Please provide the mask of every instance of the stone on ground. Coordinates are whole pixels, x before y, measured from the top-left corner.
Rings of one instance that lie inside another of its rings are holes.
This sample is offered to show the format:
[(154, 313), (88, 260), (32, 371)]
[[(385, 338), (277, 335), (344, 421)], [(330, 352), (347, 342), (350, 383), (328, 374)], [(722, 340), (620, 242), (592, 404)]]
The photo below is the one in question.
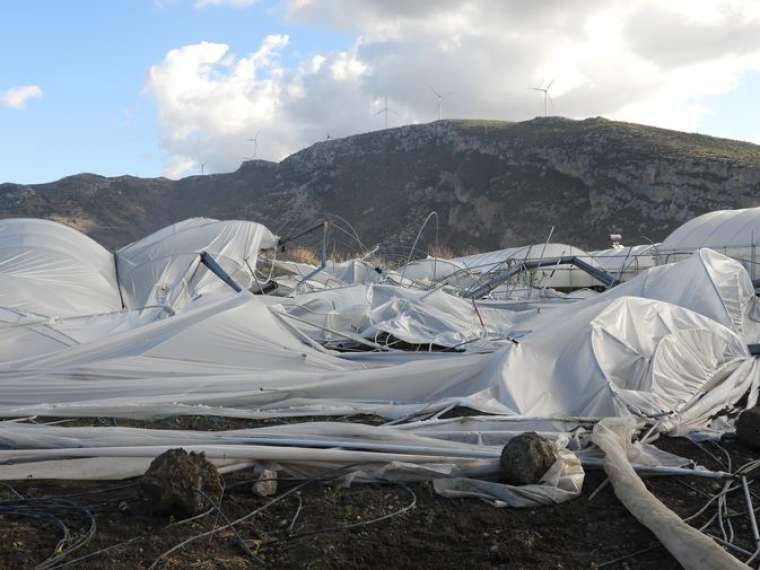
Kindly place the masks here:
[(261, 497), (269, 497), (276, 494), (278, 485), (277, 476), (277, 471), (266, 469), (262, 471), (262, 472), (257, 481), (252, 486), (253, 493)]
[(221, 479), (214, 465), (207, 461), (203, 453), (187, 453), (184, 449), (178, 448), (169, 450), (155, 458), (140, 482), (140, 486), (143, 496), (151, 502), (151, 507), (154, 512), (183, 518), (199, 514), (211, 506), (207, 497), (214, 501), (218, 501), (221, 491)]
[(536, 484), (557, 459), (557, 451), (552, 442), (534, 432), (526, 432), (511, 439), (503, 448), (500, 460), (502, 476), (505, 482), (515, 485)]

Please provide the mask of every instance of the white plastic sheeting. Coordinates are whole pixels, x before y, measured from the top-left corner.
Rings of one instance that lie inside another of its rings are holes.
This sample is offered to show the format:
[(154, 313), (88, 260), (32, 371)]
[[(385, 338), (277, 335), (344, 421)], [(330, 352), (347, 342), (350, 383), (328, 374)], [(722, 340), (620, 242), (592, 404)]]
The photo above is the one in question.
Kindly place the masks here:
[[(93, 240), (74, 229), (52, 221), (36, 219), (7, 219), (0, 221), (0, 305), (6, 313), (37, 316), (67, 317), (122, 310), (122, 305), (117, 287), (113, 255)], [(0, 316), (6, 323), (12, 315)]]
[[(491, 396), (514, 413), (549, 417), (560, 415), (601, 417), (634, 414), (652, 417), (668, 414), (676, 424), (690, 419), (689, 410), (706, 391), (722, 390), (727, 403), (738, 400), (751, 386), (752, 375), (740, 365), (749, 360), (746, 346), (734, 332), (701, 315), (680, 307), (657, 301), (632, 297), (622, 297), (609, 303), (592, 303), (565, 317), (560, 326), (540, 328), (506, 348)], [(735, 371), (740, 378), (730, 378)]]
[(697, 217), (684, 224), (671, 233), (656, 249), (658, 264), (668, 263), (681, 260), (699, 248), (710, 248), (716, 250), (741, 262), (750, 274), (750, 278), (754, 281), (760, 278), (760, 271), (757, 266), (760, 262), (760, 251), (756, 245), (760, 235), (760, 208), (747, 208), (749, 209), (714, 211)]
[(673, 231), (657, 248), (662, 251), (691, 250), (707, 247), (751, 246), (760, 236), (760, 207), (746, 209), (713, 211), (694, 218)]
[[(440, 420), (436, 419), (393, 426), (376, 426), (342, 422), (312, 422), (213, 432), (117, 427), (83, 427), (10, 421), (0, 422), (0, 479), (122, 479), (142, 474), (153, 458), (167, 449), (178, 446), (205, 452), (210, 460), (225, 471), (257, 465), (298, 475), (311, 475), (330, 469), (352, 466), (346, 481), (369, 480), (404, 481), (433, 479), (436, 492), (449, 497), (474, 497), (491, 501), (498, 506), (529, 507), (563, 502), (579, 495), (585, 475), (581, 462), (596, 465), (598, 453), (591, 444), (591, 424), (574, 420), (548, 420), (499, 416), (483, 416)], [(503, 446), (515, 436), (534, 429), (553, 442), (560, 457), (536, 485), (513, 486), (500, 483), (500, 456)], [(667, 453), (647, 444), (628, 445), (628, 459), (640, 470), (655, 469), (661, 465), (679, 468), (689, 461)]]
[(462, 263), (456, 260), (428, 256), (427, 258), (413, 261), (399, 269), (399, 274), (405, 278), (426, 286), (445, 280), (447, 284), (457, 288), (464, 289), (477, 281), (477, 276)]
[(656, 248), (658, 244), (646, 244), (633, 246), (624, 246), (589, 252), (593, 260), (602, 268), (620, 281), (627, 281), (656, 265)]
[(135, 309), (153, 305), (167, 305), (177, 310), (199, 296), (223, 289), (228, 286), (199, 262), (199, 253), (207, 252), (229, 276), (243, 288), (248, 289), (254, 284), (253, 270), (260, 250), (277, 246), (277, 238), (263, 225), (246, 221), (221, 221), (204, 218), (192, 218), (165, 228), (118, 250), (116, 254), (119, 280), (127, 308)]
[(372, 340), (378, 333), (386, 333), (407, 343), (462, 348), (473, 341), (504, 337), (511, 326), (510, 312), (500, 309), (493, 309), (488, 303), (476, 302), (451, 295), (441, 290), (428, 291), (385, 285), (358, 285), (351, 287), (296, 296), (295, 303), (286, 307), (289, 314), (314, 325), (310, 327), (299, 324), (314, 340), (323, 341), (340, 339), (340, 335), (329, 331), (343, 331)]
[(500, 506), (527, 507), (560, 503), (580, 495), (585, 474), (578, 457), (566, 447), (567, 439), (562, 432), (551, 433), (560, 457), (544, 476), (539, 485), (513, 486), (498, 483), (500, 447), (515, 434), (507, 434), (488, 444), (469, 444), (447, 438), (418, 434), (412, 425), (403, 429), (334, 422), (314, 422), (249, 429), (213, 432), (103, 427), (69, 427), (0, 421), (0, 479), (122, 479), (143, 474), (153, 458), (172, 447), (181, 446), (187, 450), (203, 451), (209, 460), (227, 470), (249, 466), (253, 460), (277, 469), (301, 474), (351, 466), (353, 471), (348, 480), (435, 480), (435, 490), (444, 496), (475, 497), (493, 501)]
[[(757, 389), (758, 369), (747, 350), (736, 323), (749, 306), (739, 267), (717, 254), (703, 252), (676, 266), (665, 267), (606, 293), (548, 312), (525, 310), (522, 315), (479, 304), (480, 318), (468, 301), (437, 291), (432, 294), (387, 286), (371, 286), (376, 303), (370, 328), (384, 322), (385, 329), (411, 342), (422, 337), (435, 342), (457, 342), (466, 334), (481, 335), (480, 319), (507, 332), (522, 330), (517, 343), (506, 339), (494, 354), (423, 358), (400, 352), (392, 360), (360, 361), (334, 356), (303, 341), (274, 299), (257, 298), (245, 292), (235, 295), (226, 289), (200, 297), (172, 317), (111, 329), (108, 338), (74, 331), (54, 350), (0, 363), (0, 416), (30, 415), (151, 417), (175, 414), (213, 414), (246, 417), (281, 415), (323, 415), (362, 412), (398, 417), (459, 404), (486, 412), (549, 417), (629, 415), (664, 418), (664, 430), (705, 427), (710, 417)], [(355, 294), (360, 301), (360, 318), (367, 314), (367, 286), (312, 294), (322, 303), (341, 302)], [(683, 275), (704, 294), (699, 302), (685, 292)], [(707, 315), (664, 301), (631, 296), (626, 293), (697, 305)], [(98, 330), (96, 319), (85, 329)]]
[(682, 262), (653, 268), (635, 280), (617, 287), (605, 293), (606, 298), (614, 298), (631, 295), (666, 301), (692, 310), (708, 317), (732, 329), (748, 343), (760, 340), (760, 311), (752, 283), (747, 272), (740, 263), (729, 257), (708, 249), (701, 249)]
[(51, 353), (70, 347), (95, 341), (122, 332), (128, 331), (153, 321), (167, 314), (166, 310), (161, 308), (151, 308), (140, 311), (123, 311), (93, 315), (75, 316), (64, 318), (53, 318), (22, 315), (0, 308), (0, 362), (19, 360)]
[(557, 326), (556, 321), (590, 304), (607, 304), (618, 297), (633, 296), (663, 301), (695, 311), (732, 329), (749, 344), (760, 337), (760, 309), (747, 273), (739, 262), (710, 250), (700, 250), (682, 262), (654, 268), (629, 282), (598, 295), (526, 294), (522, 302), (471, 301), (449, 294), (442, 290), (426, 291), (385, 285), (357, 286), (297, 296), (293, 304), (288, 305), (288, 312), (316, 326), (302, 328), (319, 341), (332, 340), (340, 337), (329, 330), (360, 335), (369, 339), (378, 332), (385, 332), (412, 344), (433, 344), (464, 349), (475, 348), (482, 349), (483, 344), (469, 345), (477, 339), (505, 339), (511, 336), (522, 336), (531, 330)]
[(278, 238), (260, 224), (244, 221), (220, 221), (202, 218), (193, 218), (167, 227), (125, 247), (113, 254), (77, 230), (51, 221), (32, 219), (12, 219), (0, 221), (0, 310), (7, 313), (16, 313), (27, 320), (31, 317), (65, 318), (86, 316), (122, 311), (123, 305), (128, 309), (137, 310), (163, 304), (176, 310), (198, 296), (228, 287), (199, 262), (199, 253), (206, 251), (244, 289), (254, 284), (252, 272), (259, 250), (275, 247)]
[(244, 292), (105, 339), (40, 357), (0, 364), (0, 416), (30, 415), (148, 417), (176, 414), (210, 414), (249, 417), (281, 415), (328, 415), (361, 412), (398, 417), (458, 404), (488, 412), (549, 417), (668, 414), (669, 429), (705, 420), (716, 411), (716, 404), (704, 411), (698, 404), (711, 397), (724, 408), (739, 399), (755, 383), (758, 372), (739, 337), (728, 328), (689, 310), (656, 301), (624, 296), (605, 306), (589, 306), (559, 328), (539, 330), (493, 354), (434, 358), (371, 368), (319, 352), (301, 343), (260, 300)]
[(567, 244), (553, 243), (542, 243), (509, 248), (454, 258), (450, 261), (468, 268), (473, 271), (485, 272), (500, 264), (510, 260), (520, 261), (526, 259), (530, 260), (553, 257), (568, 256), (576, 256), (584, 258), (590, 258), (590, 254), (579, 248)]
[(204, 219), (191, 219), (162, 230), (113, 254), (72, 228), (45, 220), (14, 219), (0, 221), (0, 362), (23, 359), (55, 352), (130, 330), (171, 314), (193, 299), (227, 290), (229, 286), (199, 263), (199, 252), (208, 251), (244, 288), (251, 285), (252, 277), (250, 268), (254, 266), (259, 249), (274, 246), (276, 238), (263, 226), (250, 222), (221, 222)]
[[(298, 296), (294, 301), (255, 297), (244, 291), (238, 294), (198, 264), (199, 252), (208, 251), (244, 288), (252, 283), (251, 268), (260, 249), (275, 246), (276, 237), (255, 223), (194, 219), (166, 228), (117, 252), (117, 265), (127, 307), (141, 310), (51, 318), (5, 310), (0, 353), (0, 416), (30, 415), (152, 417), (176, 414), (214, 414), (245, 417), (284, 415), (323, 415), (365, 412), (396, 418), (459, 404), (485, 412), (548, 417), (630, 415), (661, 418), (665, 430), (705, 428), (713, 415), (729, 408), (748, 392), (755, 402), (759, 369), (747, 353), (746, 342), (756, 337), (755, 302), (747, 275), (739, 264), (714, 252), (702, 251), (676, 265), (660, 267), (602, 295), (550, 307), (537, 303), (515, 311), (499, 303), (472, 302), (438, 290), (429, 292), (389, 285), (365, 284)], [(306, 338), (328, 329), (372, 338), (383, 332), (409, 343), (496, 350), (491, 354), (421, 358), (404, 352), (383, 360), (341, 358)], [(24, 258), (27, 235), (32, 253), (53, 258), (43, 236), (62, 234), (71, 246), (91, 247), (93, 253), (66, 259), (67, 267), (85, 267), (84, 276), (103, 275), (95, 289), (107, 291), (115, 282), (109, 280), (108, 253), (73, 231), (53, 223), (7, 222), (9, 244)], [(362, 278), (355, 262), (344, 266), (344, 279)], [(26, 303), (23, 288), (11, 288), (19, 303)], [(84, 279), (71, 287), (86, 290)], [(143, 307), (169, 304), (170, 310)], [(39, 290), (29, 287), (28, 296), (33, 297)]]
[[(570, 245), (559, 243), (545, 243), (511, 248), (454, 258), (449, 261), (464, 266), (473, 274), (481, 274), (486, 273), (505, 263), (513, 263), (518, 264), (523, 261), (570, 256), (575, 256), (592, 265), (598, 267), (597, 263), (590, 254), (579, 248)], [(572, 265), (560, 265), (541, 269), (532, 270), (526, 274), (530, 285), (557, 288), (579, 288), (600, 285), (598, 281), (585, 272)]]
[(434, 479), (433, 485), (436, 492), (443, 496), (451, 498), (475, 498), (493, 502), (494, 506), (525, 507), (533, 507), (541, 505), (558, 504), (572, 499), (580, 495), (585, 475), (581, 462), (577, 456), (566, 449), (558, 450), (558, 458), (537, 484), (512, 485), (480, 479), (460, 477)]

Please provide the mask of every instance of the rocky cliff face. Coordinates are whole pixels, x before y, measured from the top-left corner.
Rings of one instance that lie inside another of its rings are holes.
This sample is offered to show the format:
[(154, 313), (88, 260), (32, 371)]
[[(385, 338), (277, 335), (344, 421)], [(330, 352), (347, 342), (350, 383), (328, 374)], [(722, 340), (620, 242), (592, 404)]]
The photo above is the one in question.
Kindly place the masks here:
[[(128, 177), (106, 178), (85, 173), (43, 185), (0, 184), (0, 215), (44, 217), (70, 223), (110, 247), (119, 246), (171, 222), (197, 215), (261, 221), (282, 234), (293, 233), (331, 214), (351, 222), (365, 244), (381, 243), (388, 249), (411, 244), (424, 217), (433, 210), (438, 213), (440, 242), (458, 251), (469, 249), (483, 250), (544, 240), (554, 225), (553, 239), (589, 248), (605, 247), (609, 232), (622, 232), (627, 244), (658, 240), (685, 221), (709, 210), (760, 205), (760, 147), (752, 144), (599, 119), (576, 121), (558, 118), (544, 118), (518, 123), (491, 121), (445, 121), (396, 128), (318, 143), (279, 162), (247, 161), (234, 173), (190, 177), (177, 181)], [(433, 241), (432, 227), (423, 234), (422, 245)]]

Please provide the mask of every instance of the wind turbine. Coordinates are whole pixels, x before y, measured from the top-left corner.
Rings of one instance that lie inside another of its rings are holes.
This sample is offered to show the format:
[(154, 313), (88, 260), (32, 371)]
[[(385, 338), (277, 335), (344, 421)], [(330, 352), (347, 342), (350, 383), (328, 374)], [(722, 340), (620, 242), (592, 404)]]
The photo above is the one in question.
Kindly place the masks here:
[(548, 116), (548, 105), (550, 98), (549, 91), (555, 79), (552, 79), (546, 87), (542, 88), (538, 87), (529, 88), (536, 91), (543, 92), (544, 96), (544, 117)]
[(430, 87), (430, 88), (434, 95), (437, 99), (438, 105), (438, 120), (442, 120), (442, 103), (444, 99), (444, 97), (431, 86)]
[(375, 115), (384, 114), (384, 118), (385, 128), (388, 129), (388, 116), (390, 112), (398, 116), (398, 113), (397, 113), (388, 107), (388, 100), (387, 95), (384, 99), (384, 107), (379, 110)]
[(254, 137), (252, 138), (247, 139), (248, 142), (253, 142), (253, 148), (254, 146), (252, 159), (256, 159), (257, 155), (257, 144), (258, 138), (260, 131), (257, 131)]
[(203, 176), (205, 173), (205, 167), (207, 163), (208, 162), (205, 162), (201, 163), (201, 175)]

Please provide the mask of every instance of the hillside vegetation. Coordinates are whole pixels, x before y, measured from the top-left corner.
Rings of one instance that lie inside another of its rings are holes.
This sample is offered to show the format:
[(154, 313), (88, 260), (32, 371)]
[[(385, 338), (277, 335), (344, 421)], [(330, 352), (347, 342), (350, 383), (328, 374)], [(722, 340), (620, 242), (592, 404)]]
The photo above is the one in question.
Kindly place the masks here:
[[(553, 239), (589, 248), (605, 247), (609, 232), (622, 232), (627, 244), (661, 239), (683, 222), (706, 211), (760, 205), (760, 145), (595, 118), (580, 121), (551, 117), (521, 122), (450, 120), (395, 128), (317, 143), (276, 163), (260, 160), (244, 162), (236, 172), (190, 177), (175, 181), (162, 178), (104, 177), (86, 173), (39, 185), (0, 184), (0, 216), (51, 218), (75, 226), (110, 247), (120, 246), (170, 223), (192, 216), (251, 219), (262, 222), (284, 234), (302, 229), (331, 213), (351, 222), (365, 244), (379, 243), (390, 249), (410, 245), (427, 213), (438, 211), (440, 245), (456, 251), (490, 249), (544, 240), (554, 225)], [(435, 233), (431, 226), (420, 243), (431, 245)]]

